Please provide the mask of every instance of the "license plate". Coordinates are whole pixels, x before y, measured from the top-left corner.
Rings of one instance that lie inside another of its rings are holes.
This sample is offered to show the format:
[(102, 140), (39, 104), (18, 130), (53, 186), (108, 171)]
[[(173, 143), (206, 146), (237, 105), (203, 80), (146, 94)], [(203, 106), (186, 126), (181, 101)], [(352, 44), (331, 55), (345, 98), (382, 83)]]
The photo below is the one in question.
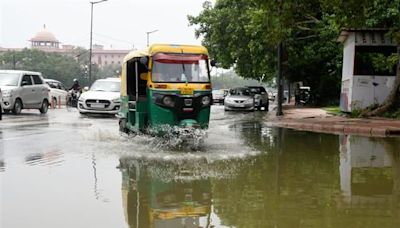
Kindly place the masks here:
[(104, 104), (100, 104), (94, 103), (92, 105), (91, 103), (91, 108), (104, 108), (105, 107)]
[(181, 94), (184, 95), (193, 95), (193, 89), (191, 88), (181, 88)]
[(244, 104), (240, 104), (239, 103), (238, 107), (242, 108), (246, 106)]

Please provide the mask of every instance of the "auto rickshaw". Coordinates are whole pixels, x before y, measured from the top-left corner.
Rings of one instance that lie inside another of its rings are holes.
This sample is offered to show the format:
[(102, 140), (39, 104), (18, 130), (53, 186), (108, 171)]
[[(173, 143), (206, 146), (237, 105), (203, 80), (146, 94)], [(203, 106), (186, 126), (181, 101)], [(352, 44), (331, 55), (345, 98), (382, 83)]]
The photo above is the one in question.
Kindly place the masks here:
[[(200, 222), (211, 221), (211, 204), (212, 196), (210, 179), (197, 178), (190, 170), (186, 170), (182, 173), (176, 170), (182, 169), (181, 165), (172, 162), (143, 160), (127, 157), (120, 158), (120, 163), (118, 167), (122, 175), (122, 198), (125, 218), (127, 223), (130, 228), (137, 228), (146, 227), (150, 228), (165, 227), (183, 228), (186, 227), (202, 227)], [(158, 172), (154, 170), (162, 170), (162, 172)], [(174, 176), (172, 179), (167, 178)], [(204, 227), (211, 227), (209, 225)]]
[(132, 132), (136, 132), (153, 133), (157, 134), (165, 132), (166, 127), (179, 128), (185, 128), (204, 129), (208, 128), (210, 113), (210, 106), (212, 101), (210, 77), (210, 69), (207, 49), (202, 46), (159, 44), (154, 44), (144, 50), (130, 52), (124, 59), (122, 66), (121, 77), (121, 107), (118, 114), (119, 120), (120, 131), (125, 133)]

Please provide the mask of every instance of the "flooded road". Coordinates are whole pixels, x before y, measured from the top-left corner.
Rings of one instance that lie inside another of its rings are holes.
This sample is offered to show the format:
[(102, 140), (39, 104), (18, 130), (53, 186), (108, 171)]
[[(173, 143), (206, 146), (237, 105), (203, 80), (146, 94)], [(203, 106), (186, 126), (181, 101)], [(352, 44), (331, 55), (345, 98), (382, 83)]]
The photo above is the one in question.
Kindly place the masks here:
[(181, 144), (179, 139), (163, 139), (140, 135), (131, 137), (119, 134), (116, 118), (82, 117), (74, 110), (51, 110), (47, 116), (41, 116), (34, 112), (26, 112), (19, 116), (6, 115), (0, 123), (0, 224), (2, 228), (37, 227), (45, 228), (110, 227), (175, 227), (382, 227), (400, 227), (400, 138), (375, 138), (311, 133), (278, 128), (268, 128), (265, 123), (269, 115), (263, 112), (243, 113), (225, 113), (220, 105), (212, 108), (210, 128), (202, 143), (194, 147)]

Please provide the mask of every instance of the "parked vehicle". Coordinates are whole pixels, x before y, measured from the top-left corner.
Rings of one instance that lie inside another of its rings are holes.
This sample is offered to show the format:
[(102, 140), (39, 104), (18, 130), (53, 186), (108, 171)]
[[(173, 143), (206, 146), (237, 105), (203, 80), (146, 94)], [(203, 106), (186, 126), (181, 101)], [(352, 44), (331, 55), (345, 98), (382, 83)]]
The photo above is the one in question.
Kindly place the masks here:
[(15, 114), (20, 114), (22, 109), (39, 109), (40, 113), (44, 114), (48, 111), (49, 97), (49, 90), (48, 86), (44, 82), (41, 73), (28, 71), (4, 70), (0, 70), (0, 87), (3, 93), (2, 106), (5, 112), (11, 111)]
[(277, 92), (275, 91), (270, 91), (272, 90), (268, 91), (269, 99), (271, 101), (275, 101), (275, 100), (277, 96)]
[(78, 105), (78, 109), (81, 114), (93, 113), (102, 114), (117, 114), (120, 108), (120, 94), (121, 82), (119, 78), (109, 78), (105, 79), (100, 79), (95, 81), (88, 91), (83, 93), (79, 96)]
[(269, 109), (269, 96), (267, 92), (263, 86), (247, 86), (250, 90), (254, 95), (255, 101), (255, 107), (260, 110), (268, 111)]
[(236, 110), (253, 111), (255, 108), (255, 100), (253, 92), (252, 94), (249, 88), (245, 87), (239, 87), (230, 90), (228, 95), (225, 97), (224, 104), (225, 111)]
[(299, 104), (305, 106), (303, 105), (307, 105), (311, 103), (310, 89), (311, 91), (310, 87), (306, 86), (301, 86), (300, 89), (299, 100)]
[(179, 133), (196, 128), (207, 129), (209, 123), (211, 99), (212, 99), (211, 90), (209, 62), (207, 49), (203, 46), (185, 45), (155, 44), (144, 50), (131, 52), (125, 57), (122, 68), (121, 85), (121, 110), (118, 115), (119, 119), (120, 131), (125, 132), (131, 131), (135, 132), (139, 131), (157, 135), (164, 135), (172, 130), (174, 132)]
[(2, 115), (3, 111), (2, 104), (2, 92), (0, 87), (0, 120), (2, 120)]
[(213, 101), (214, 105), (216, 103), (224, 104), (224, 100), (227, 94), (228, 94), (228, 90), (224, 89), (221, 89), (217, 90), (213, 90), (212, 93)]
[(58, 104), (59, 101), (61, 105), (65, 105), (68, 93), (68, 92), (65, 86), (60, 82), (56, 80), (52, 79), (44, 79), (44, 80), (48, 85), (50, 90), (49, 95), (50, 103), (57, 104)]

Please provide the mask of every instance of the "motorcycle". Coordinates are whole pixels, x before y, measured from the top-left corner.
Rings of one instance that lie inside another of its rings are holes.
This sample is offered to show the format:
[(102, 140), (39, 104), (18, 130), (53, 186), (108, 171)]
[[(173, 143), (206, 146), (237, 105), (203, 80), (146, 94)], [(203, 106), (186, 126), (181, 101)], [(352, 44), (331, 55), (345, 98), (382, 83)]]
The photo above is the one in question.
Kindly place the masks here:
[(67, 98), (67, 106), (76, 107), (77, 107), (79, 96), (80, 98), (81, 91), (79, 90), (70, 89), (72, 90), (68, 91)]

